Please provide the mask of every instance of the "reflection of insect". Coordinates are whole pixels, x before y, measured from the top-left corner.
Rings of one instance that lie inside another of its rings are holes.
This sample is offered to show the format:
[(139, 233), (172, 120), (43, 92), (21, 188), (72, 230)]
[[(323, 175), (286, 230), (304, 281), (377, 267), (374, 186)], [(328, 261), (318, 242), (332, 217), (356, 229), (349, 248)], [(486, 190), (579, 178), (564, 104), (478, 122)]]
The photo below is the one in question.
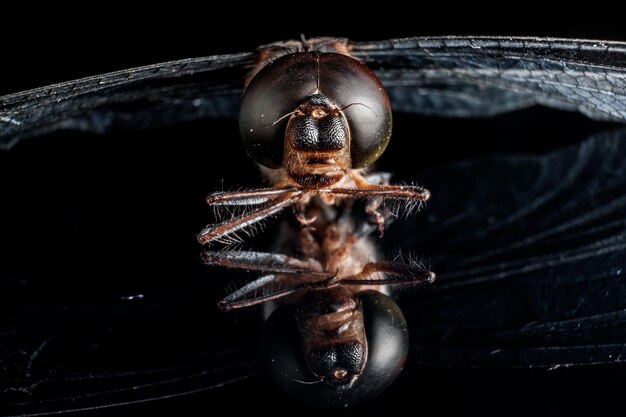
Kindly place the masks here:
[[(241, 133), (249, 155), (266, 167), (264, 171), (273, 183), (270, 189), (213, 193), (206, 200), (216, 208), (244, 208), (244, 213), (207, 227), (197, 236), (200, 243), (237, 241), (231, 236), (295, 203), (296, 218), (300, 225), (297, 238), (281, 245), (303, 259), (272, 253), (229, 251), (203, 252), (203, 262), (265, 272), (263, 276), (233, 293), (219, 304), (226, 310), (254, 305), (272, 300), (289, 301), (297, 324), (277, 326), (271, 339), (287, 340), (280, 332), (288, 332), (290, 327), (298, 327), (305, 364), (297, 362), (298, 354), (283, 352), (293, 346), (279, 346), (268, 353), (272, 373), (281, 385), (312, 405), (344, 405), (379, 392), (396, 378), (406, 359), (408, 340), (405, 321), (395, 303), (378, 291), (386, 285), (415, 284), (434, 281), (434, 274), (419, 266), (376, 259), (374, 247), (367, 239), (367, 227), (354, 230), (345, 207), (340, 215), (332, 204), (344, 204), (345, 199), (368, 198), (365, 210), (382, 235), (388, 212), (380, 210), (385, 201), (400, 200), (413, 207), (428, 199), (430, 193), (421, 187), (386, 185), (387, 174), (362, 175), (358, 170), (377, 160), (386, 147), (391, 134), (391, 110), (386, 92), (377, 77), (364, 65), (344, 54), (310, 51), (317, 41), (301, 43), (303, 50), (274, 59), (257, 73), (246, 88), (240, 116)], [(269, 323), (280, 321), (273, 315)], [(294, 377), (289, 370), (298, 370)]]
[[(404, 295), (400, 300), (412, 337), (408, 361), (415, 367), (404, 374), (410, 385), (386, 391), (397, 401), (409, 401), (425, 375), (439, 375), (414, 364), (483, 368), (545, 367), (584, 364), (615, 364), (624, 358), (624, 263), (625, 209), (624, 133), (594, 136), (575, 146), (534, 156), (503, 156), (442, 165), (418, 177), (436, 193), (427, 213), (386, 231), (386, 241), (429, 257), (438, 275), (438, 284), (428, 294)], [(180, 248), (180, 241), (194, 233), (205, 216), (198, 216), (173, 243), (166, 239), (155, 242), (169, 251), (129, 268), (127, 254), (140, 255), (145, 241), (134, 236), (137, 227), (148, 229), (158, 222), (167, 230), (172, 206), (159, 207), (180, 196), (171, 190), (197, 176), (203, 193), (207, 179), (221, 174), (206, 165), (195, 176), (169, 171), (175, 185), (159, 184), (160, 205), (145, 194), (144, 225), (139, 217), (127, 219), (107, 206), (98, 212), (101, 190), (80, 190), (93, 204), (78, 208), (50, 205), (41, 211), (41, 204), (71, 186), (54, 165), (44, 165), (39, 149), (51, 154), (57, 144), (48, 137), (0, 156), (2, 178), (22, 177), (31, 160), (51, 168), (24, 193), (4, 183), (2, 213), (0, 297), (3, 303), (1, 404), (11, 415), (134, 403), (223, 386), (258, 373), (250, 353), (234, 348), (232, 324), (207, 306), (205, 294), (188, 287), (190, 275), (183, 263), (171, 263), (170, 254), (193, 252), (193, 246)], [(487, 116), (536, 104), (579, 111), (596, 119), (625, 120), (623, 43), (499, 38), (417, 38), (365, 43), (346, 43), (350, 53), (374, 70), (387, 89), (394, 111), (449, 116)], [(131, 127), (141, 129), (205, 117), (235, 117), (239, 109), (243, 78), (255, 55), (244, 53), (167, 63), (58, 85), (0, 98), (0, 142), (7, 147), (29, 137), (63, 128), (102, 132)], [(508, 391), (524, 392), (527, 399), (555, 389), (557, 379), (569, 397), (572, 389), (584, 389), (584, 398), (613, 384), (598, 367), (591, 387), (587, 372), (563, 367), (530, 380), (526, 377), (509, 378), (501, 389), (496, 381), (487, 391), (473, 384), (475, 373), (464, 379), (463, 390), (484, 405), (498, 400), (495, 389), (505, 401), (513, 400)], [(41, 237), (55, 238), (72, 224), (80, 237), (93, 227), (99, 237), (107, 236), (119, 267), (112, 268), (110, 259), (95, 258), (92, 272), (81, 268), (98, 253), (92, 250), (93, 240), (77, 251), (62, 244), (42, 244)], [(229, 403), (245, 396), (268, 392), (258, 379), (229, 389), (212, 391), (201, 398), (203, 406)], [(107, 194), (112, 202), (130, 198), (152, 184), (127, 184), (136, 167)], [(445, 121), (429, 137), (443, 150), (460, 142), (443, 128), (454, 121)], [(428, 404), (447, 384), (429, 378), (419, 389), (421, 402)], [(416, 171), (405, 168), (416, 156), (390, 150), (394, 162), (410, 181)], [(171, 146), (192, 160), (196, 153), (207, 151), (196, 143), (177, 142)], [(401, 148), (426, 135), (417, 123), (409, 135), (395, 138)], [(82, 172), (86, 167), (70, 155), (55, 154), (56, 162)], [(275, 402), (237, 402), (251, 410), (275, 406)], [(139, 159), (156, 131), (151, 130), (135, 155)], [(108, 229), (125, 220), (124, 235), (110, 234)], [(139, 289), (145, 297), (106, 297)], [(32, 244), (14, 244), (19, 236), (38, 237)], [(29, 274), (40, 259), (45, 276)], [(37, 187), (56, 178), (54, 191)], [(174, 212), (178, 219), (189, 214), (187, 205)], [(389, 410), (384, 397), (370, 406)], [(435, 402), (438, 407), (454, 410), (454, 403)], [(128, 136), (123, 144), (130, 153), (134, 136)], [(107, 267), (102, 277), (93, 272)], [(516, 370), (507, 376), (529, 374)], [(454, 378), (463, 371), (446, 372)], [(124, 200), (124, 211), (133, 207)], [(181, 229), (178, 220), (171, 230)], [(489, 120), (478, 126), (493, 126)]]
[(434, 275), (420, 265), (396, 261), (376, 260), (375, 248), (366, 235), (373, 230), (365, 224), (356, 230), (347, 209), (340, 215), (320, 201), (310, 203), (304, 213), (316, 217), (314, 221), (298, 231), (283, 229), (281, 246), (293, 253), (299, 253), (301, 258), (274, 253), (234, 251), (228, 250), (203, 253), (203, 262), (263, 272), (263, 276), (235, 291), (219, 304), (225, 310), (239, 308), (275, 300), (283, 306), (272, 312), (266, 325), (264, 341), (264, 351), (267, 366), (272, 376), (281, 387), (304, 402), (317, 406), (345, 405), (371, 397), (387, 386), (397, 377), (405, 362), (408, 352), (408, 334), (405, 320), (398, 306), (387, 296), (380, 292), (382, 286), (411, 285), (434, 281)]

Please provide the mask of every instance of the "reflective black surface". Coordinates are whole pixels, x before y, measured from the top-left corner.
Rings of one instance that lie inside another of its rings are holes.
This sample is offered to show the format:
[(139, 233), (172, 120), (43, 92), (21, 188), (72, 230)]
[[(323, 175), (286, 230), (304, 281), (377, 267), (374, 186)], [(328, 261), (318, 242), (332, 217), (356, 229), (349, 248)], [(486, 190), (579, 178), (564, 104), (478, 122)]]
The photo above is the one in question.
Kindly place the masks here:
[[(258, 186), (258, 173), (239, 142), (236, 120), (203, 120), (170, 127), (104, 135), (62, 132), (24, 142), (0, 157), (0, 171), (3, 179), (1, 212), (2, 388), (0, 404), (14, 403), (11, 413), (40, 412), (140, 401), (199, 391), (188, 396), (128, 406), (129, 412), (196, 408), (198, 414), (205, 414), (218, 404), (252, 412), (261, 408), (289, 412), (298, 406), (274, 389), (263, 374), (257, 376), (255, 318), (219, 314), (214, 306), (228, 280), (242, 281), (245, 277), (200, 268), (194, 236), (208, 218), (202, 197), (213, 189)], [(478, 410), (487, 413), (527, 414), (594, 411), (619, 404), (619, 382), (625, 374), (620, 361), (623, 348), (623, 238), (624, 138), (619, 125), (592, 121), (580, 115), (545, 109), (532, 109), (482, 120), (438, 119), (399, 113), (395, 118), (394, 136), (378, 167), (397, 173), (397, 180), (418, 181), (433, 192), (433, 200), (414, 220), (394, 223), (382, 243), (388, 254), (400, 246), (406, 255), (421, 257), (441, 276), (434, 292), (403, 295), (404, 311), (411, 328), (411, 362), (394, 387), (364, 407), (368, 410), (392, 410), (395, 404), (437, 408), (443, 411)], [(232, 168), (225, 172), (212, 163), (212, 158), (232, 159)], [(569, 363), (603, 362), (605, 366), (569, 367)], [(265, 246), (271, 231), (254, 244)], [(232, 141), (210, 140), (228, 136)]]
[[(253, 186), (258, 182), (253, 163), (240, 156), (237, 169), (225, 175), (203, 161), (214, 145), (203, 140), (208, 125), (224, 134), (236, 133), (238, 125), (234, 122), (197, 124), (158, 131), (99, 137), (68, 134), (28, 142), (1, 157), (3, 173), (20, 176), (20, 182), (4, 186), (3, 225), (3, 361), (5, 365), (3, 401), (27, 402), (16, 410), (46, 410), (151, 398), (210, 387), (226, 375), (228, 380), (248, 375), (260, 369), (254, 364), (257, 338), (255, 318), (219, 314), (214, 304), (232, 281), (239, 283), (246, 277), (200, 268), (194, 235), (208, 216), (202, 199), (206, 191), (221, 187), (222, 177), (233, 186)], [(527, 369), (527, 365), (570, 362), (576, 346), (595, 340), (621, 346), (619, 311), (619, 280), (586, 280), (607, 264), (615, 275), (615, 262), (589, 263), (588, 275), (573, 275), (583, 281), (572, 288), (564, 272), (555, 277), (550, 271), (558, 266), (537, 258), (546, 248), (534, 244), (527, 251), (516, 250), (517, 260), (501, 254), (506, 272), (499, 281), (473, 265), (469, 279), (487, 275), (483, 284), (446, 288), (419, 296), (415, 307), (404, 310), (412, 330), (410, 363), (396, 386), (367, 406), (384, 408), (395, 401), (404, 401), (416, 388), (435, 399), (445, 390), (461, 396), (459, 402), (447, 405), (451, 411), (462, 404), (483, 409), (488, 399), (496, 404), (528, 397), (552, 399), (554, 407), (575, 392), (602, 398), (614, 388), (611, 378), (621, 375), (621, 365), (585, 368)], [(545, 139), (559, 131), (575, 144), (584, 141), (585, 132), (615, 127), (596, 125), (582, 117), (548, 111), (532, 111), (486, 121), (451, 121), (399, 116), (396, 141), (409, 137), (414, 123), (419, 123), (426, 135), (450, 138), (421, 161), (424, 166), (442, 166), (464, 154), (502, 153), (502, 132), (512, 139), (533, 138), (523, 148), (545, 151)], [(391, 255), (397, 247), (424, 259), (440, 272), (440, 283), (445, 283), (445, 272), (465, 271), (462, 263), (465, 251), (491, 252), (505, 245), (498, 239), (494, 248), (477, 223), (419, 244), (415, 243), (455, 221), (438, 219), (434, 199), (414, 222), (393, 224), (383, 245)], [(511, 210), (510, 193), (526, 188), (520, 181), (538, 171), (520, 169), (513, 184), (499, 182), (509, 162), (500, 162), (501, 175), (493, 176), (493, 161), (471, 166), (473, 176), (440, 175), (413, 174), (410, 154), (392, 142), (380, 165), (384, 169), (406, 161), (398, 170), (399, 180), (414, 178), (426, 182), (453, 206), (502, 207), (506, 215)], [(289, 404), (261, 375), (248, 382), (153, 406), (157, 409), (194, 404), (204, 411), (217, 402), (228, 404), (242, 394), (262, 401), (267, 395)], [(481, 168), (488, 172), (483, 189), (503, 188), (491, 199), (481, 192), (468, 201), (472, 181), (478, 181)], [(519, 261), (540, 262), (542, 274), (509, 274), (519, 268)], [(566, 342), (544, 339), (541, 327), (555, 320), (563, 321), (553, 334)], [(534, 130), (528, 120), (543, 121), (550, 119), (569, 127)], [(519, 232), (506, 239), (514, 243), (534, 234), (524, 221)], [(242, 155), (242, 145), (234, 140), (219, 150), (229, 155)], [(472, 145), (448, 152), (460, 130)], [(453, 253), (454, 236), (479, 242)], [(550, 346), (571, 346), (555, 356), (541, 349), (550, 341)], [(88, 397), (40, 404), (41, 399), (82, 395)], [(167, 168), (167, 161), (185, 158), (184, 170)], [(173, 150), (168, 141), (173, 133), (185, 136)], [(75, 178), (78, 172), (92, 184), (86, 189)], [(500, 361), (489, 361), (491, 351), (501, 349)], [(597, 232), (620, 238), (616, 228)], [(148, 384), (146, 390), (131, 389), (139, 381)], [(240, 403), (238, 409), (257, 409), (258, 405)], [(580, 333), (566, 327), (578, 324), (587, 329)], [(426, 231), (416, 228), (427, 220), (433, 221)], [(461, 368), (431, 367), (446, 362)], [(590, 204), (595, 201), (581, 192), (580, 198)], [(590, 211), (572, 211), (575, 219)], [(594, 165), (605, 179), (604, 165)], [(499, 218), (489, 216), (480, 221), (491, 223)], [(483, 367), (504, 366), (503, 370), (487, 370)], [(556, 390), (556, 397), (546, 395), (546, 389)], [(226, 365), (235, 368), (213, 374)], [(557, 244), (555, 261), (562, 258)], [(594, 378), (593, 388), (586, 385), (589, 378)], [(565, 255), (574, 242), (563, 248)], [(525, 368), (508, 370), (507, 365)]]

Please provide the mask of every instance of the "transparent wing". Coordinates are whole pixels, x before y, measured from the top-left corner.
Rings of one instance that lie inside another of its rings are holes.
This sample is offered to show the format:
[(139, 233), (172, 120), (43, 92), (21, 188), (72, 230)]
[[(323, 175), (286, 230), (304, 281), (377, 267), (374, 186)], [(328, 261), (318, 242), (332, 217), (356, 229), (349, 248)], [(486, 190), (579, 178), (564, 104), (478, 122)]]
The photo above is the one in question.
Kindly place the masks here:
[(373, 42), (353, 43), (351, 52), (375, 70), (388, 90), (395, 111), (443, 116), (466, 117), (489, 116), (537, 104), (560, 109), (579, 111), (594, 119), (626, 120), (626, 43), (597, 41), (531, 38), (477, 37), (457, 37), (423, 38), (422, 37)]
[(420, 178), (434, 193), (424, 216), (420, 216), (389, 239), (427, 257), (439, 277), (432, 292), (406, 297), (406, 312), (412, 322), (413, 360), (419, 363), (469, 367), (553, 367), (564, 365), (615, 363), (626, 359), (626, 137), (625, 130), (594, 136), (578, 145), (541, 156), (484, 158), (454, 165)]
[[(538, 104), (563, 109), (580, 111), (591, 117), (601, 119), (625, 120), (624, 82), (625, 43), (617, 42), (523, 38), (478, 38), (446, 37), (442, 38), (414, 38), (350, 44), (352, 53), (376, 71), (387, 88), (395, 111), (459, 117), (488, 116)], [(127, 128), (139, 129), (209, 117), (237, 116), (245, 74), (254, 62), (254, 52), (183, 60), (116, 72), (19, 93), (0, 98), (0, 148), (9, 148), (21, 139), (60, 129), (72, 129), (97, 132)]]
[(62, 129), (69, 129), (103, 133), (110, 130), (127, 128), (141, 129), (209, 117), (237, 117), (244, 76), (253, 62), (253, 52), (188, 59), (157, 64), (105, 74), (67, 82), (0, 97), (0, 149), (7, 149), (22, 139)]

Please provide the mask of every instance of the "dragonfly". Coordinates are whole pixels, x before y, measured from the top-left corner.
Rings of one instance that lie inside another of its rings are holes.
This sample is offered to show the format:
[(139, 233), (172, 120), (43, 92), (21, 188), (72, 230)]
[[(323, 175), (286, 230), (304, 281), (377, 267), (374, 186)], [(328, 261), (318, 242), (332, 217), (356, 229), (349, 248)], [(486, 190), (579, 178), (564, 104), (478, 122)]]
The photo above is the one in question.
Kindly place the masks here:
[[(400, 292), (397, 296), (411, 333), (409, 364), (416, 367), (445, 366), (468, 368), (554, 368), (580, 365), (620, 364), (623, 352), (623, 186), (623, 131), (611, 124), (611, 132), (594, 134), (586, 140), (533, 156), (498, 156), (450, 162), (420, 174), (419, 180), (435, 192), (426, 213), (385, 229), (385, 240), (429, 257), (439, 281), (425, 293)], [(151, 284), (151, 293), (112, 297), (83, 288), (80, 297), (64, 296), (62, 290), (81, 283), (73, 276), (55, 290), (28, 275), (26, 266), (8, 261), (2, 281), (6, 310), (3, 326), (3, 363), (7, 364), (1, 402), (9, 414), (32, 414), (127, 405), (208, 390), (214, 392), (242, 384), (262, 371), (253, 355), (238, 338), (226, 340), (218, 334), (232, 334), (232, 323), (207, 307), (206, 300), (197, 300), (189, 283), (167, 285)], [(344, 42), (351, 55), (373, 70), (386, 88), (394, 112), (444, 117), (485, 117), (537, 105), (579, 112), (595, 120), (621, 122), (625, 117), (623, 43), (523, 38), (445, 38), (404, 39), (373, 42)], [(0, 139), (7, 161), (20, 158), (29, 138), (69, 130), (101, 133), (129, 129), (142, 130), (199, 119), (237, 117), (248, 70), (260, 59), (252, 52), (171, 62), (98, 76), (0, 98)], [(211, 336), (196, 330), (201, 319), (211, 323)], [(115, 289), (115, 278), (107, 275), (106, 280)], [(176, 338), (176, 348), (164, 342)], [(36, 238), (38, 227), (30, 226)], [(152, 278), (160, 276), (155, 266)]]
[[(358, 400), (372, 397), (394, 381), (406, 360), (407, 334), (405, 320), (394, 302), (382, 293), (390, 286), (415, 285), (434, 282), (435, 274), (417, 263), (381, 260), (367, 237), (372, 231), (367, 225), (376, 225), (381, 236), (390, 218), (389, 202), (400, 203), (406, 215), (430, 197), (427, 189), (412, 185), (390, 185), (387, 174), (377, 172), (364, 174), (362, 170), (383, 154), (391, 135), (391, 111), (384, 87), (369, 68), (345, 54), (342, 45), (332, 46), (327, 39), (296, 42), (296, 52), (287, 44), (271, 45), (259, 53), (269, 62), (255, 74), (246, 87), (240, 114), (240, 130), (248, 154), (266, 169), (262, 170), (271, 182), (270, 188), (214, 193), (207, 197), (207, 203), (218, 210), (226, 208), (228, 217), (203, 229), (196, 237), (201, 245), (217, 241), (229, 245), (239, 241), (232, 235), (250, 228), (286, 207), (293, 206), (299, 226), (293, 228), (287, 223), (277, 239), (285, 250), (299, 256), (270, 252), (232, 250), (204, 251), (202, 257), (204, 264), (259, 271), (260, 277), (236, 290), (218, 304), (225, 311), (262, 304), (279, 303), (291, 309), (273, 312), (266, 322), (277, 330), (265, 332), (267, 363), (279, 385), (313, 406), (347, 406)], [(368, 201), (363, 211), (369, 215), (368, 223), (356, 225), (353, 203), (357, 198)], [(290, 328), (298, 328), (299, 337), (288, 342), (284, 334)], [(275, 318), (280, 314), (291, 316), (294, 320)], [(232, 213), (235, 208), (242, 210), (240, 214)]]

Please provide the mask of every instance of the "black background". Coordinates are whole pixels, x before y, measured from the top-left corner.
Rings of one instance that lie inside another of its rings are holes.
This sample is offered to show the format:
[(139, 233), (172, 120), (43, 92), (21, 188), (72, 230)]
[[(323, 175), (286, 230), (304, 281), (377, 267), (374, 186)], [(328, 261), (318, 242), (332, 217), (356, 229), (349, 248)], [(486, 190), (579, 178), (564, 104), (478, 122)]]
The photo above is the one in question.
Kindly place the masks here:
[[(210, 190), (259, 185), (258, 175), (253, 164), (245, 158), (238, 136), (236, 120), (198, 122), (155, 131), (98, 136), (75, 133), (58, 133), (26, 142), (0, 157), (2, 219), (0, 275), (17, 295), (30, 299), (28, 283), (50, 282), (45, 288), (47, 298), (74, 303), (77, 297), (102, 297), (169, 291), (174, 294), (198, 288), (194, 280), (205, 271), (199, 268), (194, 234), (207, 223), (208, 213), (202, 198)], [(487, 17), (479, 9), (454, 22), (446, 10), (419, 13), (397, 10), (399, 6), (383, 5), (360, 18), (348, 8), (340, 11), (332, 4), (292, 4), (268, 19), (244, 7), (209, 13), (181, 6), (156, 12), (134, 13), (102, 3), (101, 9), (82, 16), (64, 18), (59, 10), (49, 14), (42, 10), (35, 19), (28, 10), (12, 14), (14, 27), (4, 27), (0, 94), (124, 68), (186, 57), (252, 50), (258, 45), (282, 39), (325, 35), (344, 36), (357, 41), (419, 35), (526, 35), (626, 40), (623, 25), (610, 23), (611, 12), (558, 17), (535, 12)], [(488, 371), (409, 367), (395, 386), (365, 409), (397, 411), (410, 406), (411, 413), (444, 412), (545, 415), (591, 412), (618, 404), (621, 367), (602, 367), (578, 369)], [(576, 114), (534, 109), (487, 120), (442, 120), (397, 114), (392, 144), (380, 163), (381, 168), (395, 171), (399, 176), (419, 178), (420, 170), (463, 158), (490, 153), (537, 153), (568, 143), (577, 142), (605, 127)], [(231, 406), (233, 412), (261, 409), (291, 412), (297, 406), (277, 392), (261, 376), (219, 391), (130, 407), (130, 412), (197, 410), (198, 415), (210, 413), (215, 404)], [(198, 316), (181, 331), (205, 333), (204, 341), (214, 338), (241, 340), (241, 326), (215, 336), (211, 323)], [(212, 295), (207, 304), (213, 303), (221, 291), (207, 284), (197, 296)], [(220, 169), (215, 161), (227, 161), (229, 169)], [(145, 354), (156, 358), (163, 346)], [(406, 153), (406, 145), (416, 150)], [(365, 410), (356, 407), (354, 415)]]

